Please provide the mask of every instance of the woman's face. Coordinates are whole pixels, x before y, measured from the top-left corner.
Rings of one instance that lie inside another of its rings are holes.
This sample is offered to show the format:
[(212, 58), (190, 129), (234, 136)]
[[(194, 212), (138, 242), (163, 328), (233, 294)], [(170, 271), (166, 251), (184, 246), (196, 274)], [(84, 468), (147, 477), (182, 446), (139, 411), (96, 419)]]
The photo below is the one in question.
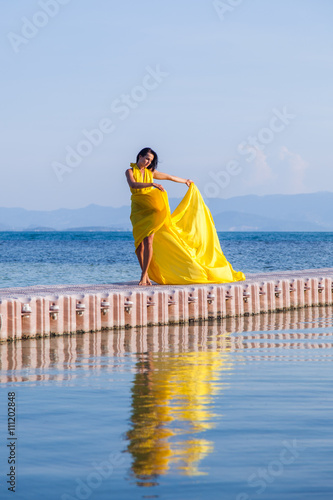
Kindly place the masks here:
[(154, 158), (154, 156), (153, 154), (148, 152), (145, 156), (139, 156), (138, 164), (137, 164), (139, 168), (146, 168), (150, 165)]

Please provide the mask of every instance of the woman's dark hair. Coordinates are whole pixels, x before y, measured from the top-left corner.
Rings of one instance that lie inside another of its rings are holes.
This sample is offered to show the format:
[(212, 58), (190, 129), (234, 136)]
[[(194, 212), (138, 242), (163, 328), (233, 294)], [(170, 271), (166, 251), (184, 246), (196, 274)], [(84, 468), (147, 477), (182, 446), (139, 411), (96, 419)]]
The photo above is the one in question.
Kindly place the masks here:
[(158, 157), (157, 153), (150, 148), (146, 147), (147, 148), (143, 148), (138, 154), (136, 160), (136, 162), (138, 162), (140, 156), (144, 157), (147, 153), (151, 153), (154, 157), (154, 158), (151, 163), (147, 168), (152, 170), (153, 172), (156, 168), (157, 170), (158, 161)]

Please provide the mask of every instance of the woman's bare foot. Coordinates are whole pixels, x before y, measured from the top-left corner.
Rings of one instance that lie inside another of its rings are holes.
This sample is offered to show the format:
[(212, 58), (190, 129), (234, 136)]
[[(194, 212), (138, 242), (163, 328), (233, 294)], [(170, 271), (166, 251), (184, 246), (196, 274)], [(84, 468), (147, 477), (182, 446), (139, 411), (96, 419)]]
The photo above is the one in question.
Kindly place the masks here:
[(140, 286), (147, 286), (152, 285), (149, 279), (148, 275), (143, 275), (145, 276), (141, 276), (140, 282), (137, 284)]

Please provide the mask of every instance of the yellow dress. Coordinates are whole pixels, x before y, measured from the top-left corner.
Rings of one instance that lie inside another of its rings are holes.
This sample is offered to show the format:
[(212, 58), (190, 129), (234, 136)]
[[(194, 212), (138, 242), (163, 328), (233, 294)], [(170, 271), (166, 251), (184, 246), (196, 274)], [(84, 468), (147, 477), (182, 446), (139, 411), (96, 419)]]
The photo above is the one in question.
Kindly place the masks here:
[[(144, 238), (154, 233), (153, 248), (153, 256), (148, 271), (149, 278), (160, 284), (171, 284), (175, 285), (194, 284), (224, 283), (245, 280), (245, 275), (241, 272), (235, 272), (225, 257), (222, 251), (212, 216), (197, 187), (192, 183), (184, 197), (171, 215), (170, 211), (167, 193), (152, 187), (140, 189), (131, 189), (131, 219), (136, 250)], [(135, 163), (131, 163), (135, 182), (154, 183), (153, 172), (146, 167), (143, 180), (140, 170)]]

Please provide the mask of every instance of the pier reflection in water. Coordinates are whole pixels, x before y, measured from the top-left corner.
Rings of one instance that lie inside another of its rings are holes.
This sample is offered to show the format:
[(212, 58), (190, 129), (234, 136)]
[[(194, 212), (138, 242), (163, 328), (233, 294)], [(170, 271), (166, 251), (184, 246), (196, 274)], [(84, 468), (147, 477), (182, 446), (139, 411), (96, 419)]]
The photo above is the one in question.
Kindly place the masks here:
[[(290, 498), (327, 498), (332, 482), (327, 475), (326, 452), (320, 453), (319, 427), (325, 434), (326, 446), (332, 443), (332, 432), (328, 433), (327, 418), (332, 409), (332, 396), (328, 392), (327, 363), (331, 363), (333, 341), (332, 308), (304, 309), (290, 312), (229, 319), (212, 323), (158, 327), (26, 340), (0, 345), (1, 383), (17, 391), (21, 403), (20, 426), (21, 442), (20, 459), (21, 481), (16, 498), (38, 498), (36, 491), (47, 493), (48, 498), (80, 498), (79, 481), (90, 491), (89, 498), (110, 498), (110, 491), (115, 492), (114, 498), (141, 498), (146, 490), (137, 486), (153, 487), (152, 493), (163, 498), (163, 487), (174, 498), (203, 498), (208, 490), (217, 497), (223, 489), (226, 498), (252, 498), (260, 488), (252, 486), (249, 479), (262, 465), (268, 467), (287, 439), (301, 443), (298, 453), (299, 463), (280, 474), (272, 474), (265, 484), (265, 498), (287, 498), (290, 490)], [(40, 436), (36, 429), (45, 423), (36, 410), (33, 427), (28, 402), (33, 394), (35, 404), (42, 404), (37, 395), (42, 388), (48, 410), (52, 414), (52, 399), (58, 397), (60, 406), (64, 400), (76, 422), (72, 429), (73, 435), (65, 443), (62, 435), (67, 416), (64, 411), (57, 415), (53, 438), (48, 436), (54, 459), (59, 455), (66, 457), (54, 471), (51, 454), (33, 470), (30, 460), (31, 442), (23, 436), (33, 428), (33, 446), (43, 454), (43, 432)], [(92, 463), (105, 457), (111, 446), (103, 441), (106, 435), (115, 440), (111, 447), (128, 460), (109, 477), (104, 477), (98, 486), (89, 485), (88, 478)], [(321, 469), (316, 470), (311, 462), (311, 432), (316, 440), (317, 458)], [(82, 458), (74, 446), (81, 446), (81, 433), (85, 434), (88, 457)], [(322, 475), (321, 496), (316, 496), (316, 480), (310, 481), (313, 474)], [(310, 473), (307, 478), (313, 488), (313, 497), (304, 488), (306, 468)], [(100, 422), (90, 406), (94, 401), (101, 416)], [(102, 400), (95, 401), (96, 391), (103, 395), (103, 408), (98, 408)], [(94, 445), (86, 434), (90, 428), (94, 435)], [(304, 386), (312, 383), (316, 393)], [(110, 418), (117, 413), (117, 424)], [(125, 390), (127, 401), (124, 405)]]

